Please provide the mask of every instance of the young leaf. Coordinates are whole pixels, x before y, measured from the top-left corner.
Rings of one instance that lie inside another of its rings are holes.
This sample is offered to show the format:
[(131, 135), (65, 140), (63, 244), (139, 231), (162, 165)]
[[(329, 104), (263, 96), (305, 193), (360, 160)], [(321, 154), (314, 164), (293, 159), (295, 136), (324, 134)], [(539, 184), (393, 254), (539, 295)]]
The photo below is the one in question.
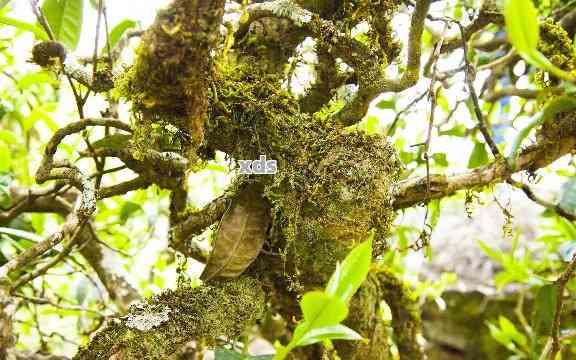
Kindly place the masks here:
[(266, 239), (268, 227), (270, 223), (269, 204), (262, 196), (262, 186), (257, 184), (249, 184), (241, 190), (221, 220), (215, 236), (215, 240), (212, 252), (201, 276), (202, 280), (208, 280), (216, 277), (231, 278), (239, 276), (254, 260), (258, 255)]
[(554, 319), (558, 294), (558, 286), (555, 284), (548, 284), (543, 286), (539, 289), (535, 299), (534, 308), (532, 316), (532, 328), (537, 335), (549, 335), (551, 331)]
[(469, 159), (468, 166), (471, 169), (476, 168), (485, 164), (488, 163), (489, 159), (484, 143), (476, 143)]
[(125, 148), (128, 144), (132, 136), (125, 134), (112, 134), (94, 142), (91, 146), (95, 149), (103, 148), (107, 148), (116, 150), (120, 150)]
[(539, 38), (539, 33), (538, 14), (532, 0), (507, 0), (504, 10), (506, 29), (510, 40), (519, 53), (529, 54), (537, 49)]
[(15, 19), (5, 16), (0, 15), (0, 24), (9, 25), (21, 30), (33, 33), (37, 39), (42, 40), (48, 40), (48, 36), (44, 30), (38, 26), (31, 24)]
[(271, 355), (267, 355), (255, 356), (245, 355), (223, 348), (216, 348), (215, 353), (215, 360), (269, 360), (273, 359)]
[(118, 24), (111, 30), (109, 39), (110, 43), (110, 48), (113, 49), (118, 43), (122, 37), (125, 32), (130, 29), (136, 27), (137, 23), (136, 22), (132, 20), (128, 19), (124, 20)]
[(367, 276), (372, 259), (372, 244), (374, 237), (374, 231), (372, 231), (368, 239), (354, 248), (347, 256), (331, 277), (326, 288), (326, 294), (337, 297), (345, 303), (347, 303), (361, 285)]
[(333, 326), (345, 319), (348, 314), (347, 304), (340, 299), (329, 295), (321, 291), (313, 291), (305, 294), (300, 303), (304, 318), (304, 322), (308, 325), (309, 329), (321, 328), (328, 326)]
[(539, 34), (538, 13), (532, 1), (533, 0), (507, 0), (505, 5), (504, 12), (507, 33), (510, 40), (518, 52), (526, 61), (551, 73), (561, 79), (573, 81), (574, 79), (571, 74), (557, 67), (551, 62), (541, 53), (537, 49), (539, 38)]
[(300, 340), (296, 346), (304, 346), (309, 345), (320, 342), (326, 340), (363, 340), (363, 337), (355, 331), (343, 325), (339, 324), (338, 325), (313, 329), (307, 332)]
[(57, 40), (61, 42), (67, 47), (73, 50), (77, 47), (81, 34), (83, 18), (83, 0), (46, 0), (42, 7), (43, 12), (53, 33)]

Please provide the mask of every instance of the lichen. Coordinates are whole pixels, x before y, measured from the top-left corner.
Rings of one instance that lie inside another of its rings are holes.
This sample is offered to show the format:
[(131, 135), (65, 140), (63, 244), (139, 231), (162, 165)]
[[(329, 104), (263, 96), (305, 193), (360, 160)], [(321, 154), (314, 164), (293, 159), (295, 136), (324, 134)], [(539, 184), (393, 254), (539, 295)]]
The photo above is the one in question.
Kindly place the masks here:
[(151, 310), (141, 305), (140, 310), (143, 310), (141, 314), (131, 314), (125, 317), (126, 322), (125, 323), (127, 327), (141, 331), (148, 331), (153, 329), (159, 326), (163, 323), (169, 321), (169, 316), (172, 310), (168, 307), (164, 306), (152, 306)]
[(301, 26), (311, 21), (312, 14), (310, 12), (296, 5), (294, 1), (290, 0), (278, 0), (261, 4), (260, 7), (263, 10), (272, 12), (275, 15), (279, 17), (284, 17), (288, 18), (294, 22), (297, 26)]

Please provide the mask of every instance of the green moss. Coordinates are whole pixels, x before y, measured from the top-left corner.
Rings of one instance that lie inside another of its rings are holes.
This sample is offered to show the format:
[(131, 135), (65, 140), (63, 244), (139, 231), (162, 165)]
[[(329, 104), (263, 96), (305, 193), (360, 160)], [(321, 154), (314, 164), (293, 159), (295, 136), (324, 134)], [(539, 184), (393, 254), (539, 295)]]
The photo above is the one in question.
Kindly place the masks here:
[(419, 343), (421, 332), (421, 321), (420, 312), (416, 302), (416, 298), (410, 289), (395, 275), (391, 272), (386, 270), (382, 270), (376, 274), (378, 280), (382, 298), (386, 301), (392, 313), (392, 325), (394, 332), (394, 340), (400, 353), (404, 358), (417, 360), (426, 358)]
[(391, 333), (391, 327), (383, 319), (381, 306), (382, 292), (380, 281), (375, 273), (370, 273), (362, 286), (353, 298), (350, 304), (349, 316), (345, 321), (345, 325), (355, 330), (364, 337), (370, 339), (368, 343), (346, 341), (336, 342), (335, 346), (338, 351), (338, 355), (343, 359), (358, 360), (368, 359), (375, 360), (385, 360), (393, 358), (390, 352), (390, 345), (389, 340)]
[(153, 298), (146, 303), (132, 306), (127, 316), (113, 320), (95, 336), (88, 347), (80, 350), (74, 359), (107, 359), (116, 354), (121, 354), (121, 359), (164, 359), (177, 350), (183, 344), (191, 340), (202, 342), (208, 346), (213, 345), (219, 337), (231, 339), (237, 338), (260, 318), (264, 310), (264, 294), (257, 280), (246, 278), (240, 278), (230, 281), (193, 288), (180, 288), (174, 291), (169, 290)]
[(398, 175), (400, 164), (392, 147), (384, 138), (357, 132), (347, 134), (312, 117), (298, 112), (297, 102), (280, 90), (280, 79), (237, 66), (219, 80), (207, 125), (206, 138), (208, 144), (229, 154), (233, 159), (256, 159), (261, 154), (278, 161), (278, 173), (274, 176), (263, 176), (257, 179), (266, 185), (266, 195), (273, 205), (276, 215), (275, 223), (280, 224), (281, 240), (275, 245), (284, 254), (289, 270), (286, 274), (294, 288), (308, 288), (324, 284), (334, 269), (337, 261), (342, 260), (352, 247), (365, 239), (371, 228), (376, 228), (375, 255), (381, 254), (386, 246), (385, 242), (394, 214), (390, 207), (390, 187)]
[[(570, 37), (566, 31), (557, 23), (552, 19), (548, 18), (540, 24), (540, 40), (538, 46), (538, 50), (544, 55), (556, 66), (566, 71), (571, 72), (576, 76), (576, 58), (574, 54)], [(554, 85), (555, 80), (547, 83), (544, 80), (544, 71), (539, 71), (536, 75), (536, 81), (544, 86)]]
[(205, 112), (208, 106), (206, 93), (210, 83), (212, 74), (212, 55), (209, 50), (216, 48), (222, 11), (218, 4), (222, 1), (216, 1), (205, 6), (206, 14), (195, 20), (190, 14), (196, 14), (198, 5), (196, 1), (184, 0), (175, 0), (167, 9), (159, 11), (153, 25), (144, 34), (135, 55), (135, 64), (116, 82), (116, 95), (132, 102), (134, 112), (138, 115), (136, 119), (137, 135), (133, 141), (139, 146), (146, 147), (150, 146), (148, 139), (145, 135), (151, 130), (153, 124), (169, 123), (186, 135), (187, 142), (182, 143), (182, 152), (192, 156), (202, 141)]

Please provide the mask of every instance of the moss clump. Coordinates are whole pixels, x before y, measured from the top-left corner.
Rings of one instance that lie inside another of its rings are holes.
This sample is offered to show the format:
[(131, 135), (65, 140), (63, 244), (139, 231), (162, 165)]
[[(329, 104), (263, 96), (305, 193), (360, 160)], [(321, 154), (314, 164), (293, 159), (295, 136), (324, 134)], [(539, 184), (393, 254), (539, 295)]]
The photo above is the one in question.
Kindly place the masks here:
[(553, 119), (550, 119), (544, 123), (537, 133), (538, 142), (548, 142), (550, 145), (550, 149), (552, 153), (554, 148), (562, 145), (560, 139), (564, 139), (572, 136), (576, 136), (576, 113), (572, 112), (561, 112), (563, 113), (556, 114)]
[(400, 53), (402, 45), (400, 41), (393, 36), (394, 32), (391, 25), (391, 21), (394, 15), (398, 10), (402, 2), (398, 0), (386, 0), (380, 1), (357, 0), (353, 1), (344, 1), (342, 8), (344, 15), (343, 19), (347, 28), (351, 29), (358, 24), (366, 21), (372, 26), (368, 34), (368, 40), (367, 44), (378, 44), (383, 55), (382, 58), (386, 59), (385, 64), (390, 63), (396, 59)]
[[(576, 76), (576, 58), (573, 51), (572, 42), (567, 32), (557, 23), (551, 19), (547, 19), (540, 24), (540, 40), (538, 46), (538, 50), (544, 55), (556, 66), (566, 71), (571, 72)], [(554, 85), (554, 80), (547, 83), (544, 80), (544, 71), (539, 71), (536, 75), (536, 80), (543, 85), (546, 86)]]
[(114, 320), (98, 333), (86, 348), (80, 350), (74, 359), (108, 359), (118, 354), (123, 359), (163, 359), (178, 350), (179, 346), (191, 340), (201, 341), (208, 345), (213, 345), (219, 337), (232, 339), (237, 338), (257, 321), (263, 313), (265, 301), (259, 282), (249, 278), (240, 278), (233, 281), (218, 283), (197, 288), (183, 288), (173, 291), (167, 291), (153, 298), (146, 303), (132, 306), (128, 316)]
[(260, 154), (277, 161), (279, 171), (273, 176), (262, 176), (257, 179), (266, 185), (265, 192), (276, 213), (275, 224), (279, 229), (281, 239), (271, 245), (286, 254), (286, 274), (295, 288), (308, 288), (324, 284), (333, 271), (338, 260), (342, 260), (352, 247), (365, 239), (371, 228), (376, 228), (375, 255), (381, 254), (385, 247), (385, 240), (394, 215), (390, 205), (390, 186), (397, 178), (401, 166), (392, 147), (384, 138), (357, 132), (345, 134), (340, 130), (299, 112), (296, 101), (281, 91), (279, 79), (269, 75), (244, 72), (240, 66), (218, 82), (217, 100), (211, 110), (207, 124), (206, 141), (216, 150), (223, 150), (235, 159), (257, 159)]
[(379, 285), (380, 294), (389, 306), (392, 313), (392, 325), (394, 332), (394, 340), (398, 348), (399, 353), (407, 359), (412, 359), (417, 360), (425, 358), (422, 348), (419, 344), (422, 328), (420, 313), (415, 297), (411, 290), (395, 275), (391, 272), (386, 270), (382, 270), (376, 274)]
[(364, 337), (370, 339), (368, 343), (346, 341), (336, 342), (335, 346), (338, 351), (338, 355), (343, 359), (358, 360), (368, 359), (375, 360), (385, 360), (393, 358), (390, 352), (390, 346), (389, 339), (391, 330), (389, 325), (383, 319), (381, 306), (382, 294), (381, 284), (378, 278), (377, 274), (371, 272), (359, 290), (353, 298), (350, 304), (350, 310), (348, 318), (345, 321), (345, 325), (357, 331)]
[[(191, 0), (175, 0), (167, 9), (159, 11), (153, 26), (143, 35), (141, 43), (137, 50), (135, 63), (117, 83), (117, 93), (133, 103), (133, 110), (140, 115), (136, 124), (144, 129), (140, 132), (145, 134), (153, 124), (162, 122), (171, 123), (190, 137), (190, 143), (188, 147), (195, 151), (202, 139), (207, 100), (206, 93), (209, 86), (212, 72), (212, 56), (210, 52), (217, 44), (222, 14), (222, 1), (207, 2), (203, 5)], [(146, 136), (135, 137), (136, 142), (146, 145)]]

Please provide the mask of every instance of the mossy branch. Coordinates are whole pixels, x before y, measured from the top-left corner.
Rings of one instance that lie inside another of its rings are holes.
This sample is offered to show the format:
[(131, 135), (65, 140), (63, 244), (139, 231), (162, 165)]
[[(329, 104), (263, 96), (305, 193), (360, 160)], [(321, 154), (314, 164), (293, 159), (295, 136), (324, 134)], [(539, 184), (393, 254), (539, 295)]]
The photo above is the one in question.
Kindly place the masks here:
[[(431, 200), (450, 196), (458, 191), (505, 181), (516, 172), (525, 171), (533, 172), (552, 163), (559, 158), (574, 151), (576, 147), (576, 130), (567, 126), (563, 130), (572, 130), (563, 132), (554, 138), (547, 137), (541, 138), (539, 142), (523, 150), (517, 160), (517, 166), (515, 171), (511, 170), (505, 159), (498, 159), (489, 164), (465, 173), (448, 176), (431, 174), (429, 191), (427, 188), (427, 176), (410, 178), (397, 183), (394, 190), (395, 198), (393, 205), (395, 209), (407, 208), (419, 203)], [(565, 120), (572, 123), (575, 113), (565, 114)], [(558, 123), (566, 123), (566, 121), (558, 121)]]
[(253, 325), (263, 314), (265, 302), (264, 292), (256, 280), (244, 277), (231, 281), (206, 285), (196, 288), (181, 288), (175, 291), (166, 291), (143, 304), (133, 305), (128, 315), (113, 319), (101, 330), (94, 337), (86, 347), (81, 349), (74, 358), (78, 360), (108, 359), (112, 358), (125, 359), (165, 359), (185, 343), (194, 340), (213, 346), (220, 340), (237, 338)]
[(249, 6), (247, 10), (249, 15), (248, 21), (240, 27), (240, 32), (245, 31), (250, 23), (264, 17), (280, 17), (289, 19), (327, 46), (328, 50), (333, 56), (342, 58), (346, 63), (354, 69), (357, 75), (359, 90), (355, 98), (334, 116), (334, 120), (345, 125), (350, 125), (360, 120), (365, 114), (371, 101), (382, 92), (399, 92), (413, 86), (418, 80), (420, 75), (421, 49), (421, 39), (424, 27), (424, 22), (430, 6), (431, 0), (418, 0), (412, 19), (408, 42), (408, 56), (406, 70), (399, 78), (391, 79), (385, 75), (384, 71), (388, 61), (378, 46), (372, 47), (362, 43), (341, 32), (336, 24), (300, 7), (291, 0), (278, 0)]

